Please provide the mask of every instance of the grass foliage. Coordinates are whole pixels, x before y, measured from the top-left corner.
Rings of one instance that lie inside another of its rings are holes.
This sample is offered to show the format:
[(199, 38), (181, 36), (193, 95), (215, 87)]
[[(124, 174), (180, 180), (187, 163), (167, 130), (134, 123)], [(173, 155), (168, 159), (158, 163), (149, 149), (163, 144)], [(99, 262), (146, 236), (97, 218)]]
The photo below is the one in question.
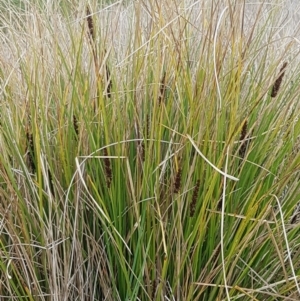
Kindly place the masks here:
[(300, 300), (299, 221), (298, 217), (300, 152), (299, 89), (299, 34), (291, 16), (286, 14), (281, 1), (253, 3), (246, 1), (136, 1), (132, 2), (27, 1), (15, 5), (11, 2), (2, 3), (0, 65), (1, 90), (0, 173), (0, 300), (203, 300)]

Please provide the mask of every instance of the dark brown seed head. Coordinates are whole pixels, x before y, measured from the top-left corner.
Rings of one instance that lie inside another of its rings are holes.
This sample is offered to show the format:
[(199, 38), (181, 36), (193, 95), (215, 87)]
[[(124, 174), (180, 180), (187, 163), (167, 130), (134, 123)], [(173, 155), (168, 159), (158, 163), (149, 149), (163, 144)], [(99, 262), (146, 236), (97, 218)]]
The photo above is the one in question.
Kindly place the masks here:
[(212, 255), (212, 263), (215, 263), (218, 259), (220, 253), (221, 247), (220, 243), (214, 251)]
[(73, 115), (73, 125), (76, 136), (77, 139), (78, 137), (79, 132), (78, 127), (78, 123), (77, 119), (75, 115)]
[(181, 178), (182, 172), (181, 168), (178, 168), (178, 170), (176, 174), (174, 185), (174, 193), (177, 193), (175, 194), (179, 193), (181, 185)]
[(146, 161), (145, 160), (145, 145), (144, 141), (140, 141), (139, 143), (140, 157), (142, 162)]
[(34, 144), (33, 135), (27, 131), (26, 134), (27, 141), (26, 152), (27, 154), (29, 167), (32, 172), (35, 173), (36, 169), (35, 159)]
[(241, 132), (240, 141), (243, 141), (246, 137), (247, 133), (247, 129), (248, 123), (246, 119), (243, 124), (243, 126)]
[[(104, 158), (104, 166), (106, 177), (106, 181), (108, 188), (110, 188), (112, 180), (112, 173), (111, 164), (109, 158)], [(108, 157), (108, 153), (106, 148), (103, 149), (104, 156)]]
[(149, 114), (147, 114), (146, 119), (146, 138), (149, 139), (150, 135), (150, 119)]
[(90, 39), (94, 42), (95, 42), (95, 38), (94, 25), (93, 19), (91, 15), (91, 12), (88, 5), (86, 8), (87, 21), (88, 27), (88, 32)]
[(190, 205), (190, 217), (193, 217), (195, 213), (196, 204), (198, 197), (200, 185), (200, 180), (198, 179), (194, 188), (193, 191), (192, 199)]
[(247, 148), (247, 141), (245, 141), (245, 139), (247, 135), (247, 128), (248, 124), (246, 119), (245, 121), (242, 128), (240, 138), (241, 143), (239, 151), (239, 154), (241, 158), (244, 158)]
[(50, 193), (51, 191), (52, 195), (54, 195), (54, 191), (53, 178), (50, 170), (49, 168), (47, 169), (48, 173), (48, 178)]
[(295, 214), (291, 219), (290, 223), (293, 224), (295, 224), (297, 220), (297, 214)]
[(107, 85), (106, 94), (110, 99), (111, 95), (112, 83), (110, 72), (108, 65), (106, 65), (106, 73)]
[(155, 300), (156, 292), (157, 285), (157, 281), (155, 278), (152, 283), (152, 289), (151, 300)]
[(277, 96), (279, 90), (281, 85), (287, 64), (287, 62), (284, 62), (283, 66), (281, 67), (280, 72), (274, 84), (273, 85), (271, 93), (271, 97), (273, 98)]
[(221, 210), (222, 209), (223, 197), (223, 192), (224, 186), (223, 188), (224, 178), (222, 178), (221, 181), (219, 191), (220, 189), (220, 198), (217, 204), (217, 210)]
[(159, 106), (160, 106), (162, 102), (164, 99), (164, 98), (166, 87), (165, 80), (166, 82), (166, 72), (164, 72), (160, 85), (160, 89), (158, 99)]

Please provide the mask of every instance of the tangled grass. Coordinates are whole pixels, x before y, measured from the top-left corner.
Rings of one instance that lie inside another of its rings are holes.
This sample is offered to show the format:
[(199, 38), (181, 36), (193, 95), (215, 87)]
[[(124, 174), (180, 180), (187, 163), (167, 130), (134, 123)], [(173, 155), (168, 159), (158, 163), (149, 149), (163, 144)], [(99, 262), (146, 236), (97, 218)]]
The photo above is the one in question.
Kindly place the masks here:
[(300, 300), (299, 278), (299, 172), (300, 163), (299, 146), (299, 38), (298, 25), (280, 2), (254, 4), (247, 1), (150, 1), (120, 2), (78, 1), (46, 2), (24, 0), (17, 3), (2, 2), (0, 65), (1, 91), (0, 148), (0, 300), (138, 300)]

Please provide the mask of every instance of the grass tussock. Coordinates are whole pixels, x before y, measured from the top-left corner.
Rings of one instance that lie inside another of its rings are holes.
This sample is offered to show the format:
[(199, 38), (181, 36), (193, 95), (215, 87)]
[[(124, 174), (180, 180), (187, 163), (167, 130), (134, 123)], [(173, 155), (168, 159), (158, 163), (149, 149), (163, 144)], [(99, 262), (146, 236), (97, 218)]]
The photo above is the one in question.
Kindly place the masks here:
[(17, 2), (1, 1), (0, 32), (1, 129), (0, 134), (0, 300), (184, 300), (188, 301), (243, 300), (300, 300), (299, 178), (300, 158), (299, 148), (300, 127), (298, 94), (300, 85), (299, 30), (291, 15), (287, 21), (282, 2), (204, 1), (108, 1), (80, 1), (44, 2), (24, 0)]

